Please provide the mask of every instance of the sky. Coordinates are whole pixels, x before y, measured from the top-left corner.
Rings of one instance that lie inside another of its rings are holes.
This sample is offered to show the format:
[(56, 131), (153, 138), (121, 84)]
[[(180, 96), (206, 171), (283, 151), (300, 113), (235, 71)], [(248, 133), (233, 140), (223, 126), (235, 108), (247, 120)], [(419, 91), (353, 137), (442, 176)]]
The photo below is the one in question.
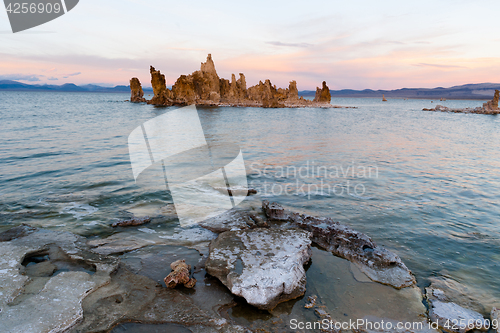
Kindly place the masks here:
[(13, 35), (5, 9), (0, 8), (0, 80), (7, 79), (33, 84), (74, 84), (128, 85), (130, 77), (138, 77), (144, 86), (150, 86), (149, 65), (165, 73), (168, 85), (173, 84), (178, 76), (197, 70), (210, 52), (220, 77), (230, 78), (232, 73), (244, 72), (249, 86), (268, 79), (279, 87), (287, 87), (289, 81), (296, 80), (299, 90), (312, 90), (325, 80), (331, 89), (383, 89), (447, 87), (469, 83), (500, 82), (500, 1), (466, 0), (372, 1), (359, 0), (293, 1), (185, 1), (151, 0), (80, 0), (79, 4), (65, 15), (45, 24)]

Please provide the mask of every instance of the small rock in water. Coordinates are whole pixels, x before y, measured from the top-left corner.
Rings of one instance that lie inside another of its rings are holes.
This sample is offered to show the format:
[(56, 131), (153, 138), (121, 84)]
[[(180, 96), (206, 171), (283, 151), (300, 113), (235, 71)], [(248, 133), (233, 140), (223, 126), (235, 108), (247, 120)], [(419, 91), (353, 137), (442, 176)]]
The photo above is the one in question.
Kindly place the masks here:
[(112, 227), (117, 227), (136, 226), (145, 224), (150, 222), (151, 220), (149, 216), (144, 216), (146, 217), (139, 218), (135, 218), (127, 220), (121, 220), (116, 222), (112, 224)]
[(284, 230), (265, 228), (257, 228), (248, 230), (228, 231), (221, 234), (210, 245), (210, 252), (209, 257), (205, 265), (207, 273), (218, 278), (233, 294), (243, 297), (250, 304), (264, 310), (272, 310), (279, 303), (302, 296), (305, 292), (306, 276), (303, 265), (310, 260), (311, 252), (311, 241), (309, 237), (309, 233), (299, 229), (290, 229)]
[(37, 230), (36, 228), (26, 224), (22, 224), (20, 225), (12, 228), (4, 232), (0, 233), (0, 242), (5, 242), (18, 238), (26, 236), (36, 231)]
[(318, 316), (323, 317), (330, 317), (330, 316), (324, 309), (318, 308), (314, 310), (316, 311), (315, 312)]
[(189, 277), (190, 275), (191, 266), (186, 263), (184, 259), (182, 260), (178, 260), (172, 263), (170, 266), (173, 271), (164, 279), (165, 283), (168, 288), (174, 288), (178, 285), (183, 285), (188, 288), (193, 288), (196, 283), (196, 279)]
[(316, 295), (312, 295), (314, 296), (309, 296), (308, 299), (309, 303), (308, 303), (303, 307), (310, 309), (308, 308), (312, 308), (316, 305), (317, 297)]
[(230, 188), (224, 187), (214, 187), (214, 189), (224, 194), (228, 192), (228, 190), (230, 191), (233, 196), (248, 196), (253, 194), (257, 194), (257, 190), (253, 188), (239, 187), (228, 187)]

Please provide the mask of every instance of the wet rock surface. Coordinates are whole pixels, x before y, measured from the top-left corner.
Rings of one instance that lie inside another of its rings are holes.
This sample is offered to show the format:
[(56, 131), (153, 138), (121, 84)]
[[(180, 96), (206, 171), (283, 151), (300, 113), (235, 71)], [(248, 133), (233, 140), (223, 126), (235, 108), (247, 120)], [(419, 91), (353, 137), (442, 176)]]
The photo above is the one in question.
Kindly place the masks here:
[(250, 304), (260, 309), (271, 310), (279, 303), (302, 296), (305, 292), (306, 278), (303, 265), (310, 260), (311, 253), (309, 233), (296, 229), (283, 230), (258, 228), (249, 230), (223, 232), (211, 243), (209, 256), (205, 265), (207, 273), (219, 279), (233, 294), (243, 297)]
[(96, 290), (110, 281), (110, 274), (117, 267), (118, 261), (113, 258), (103, 258), (89, 251), (83, 238), (67, 232), (54, 232), (22, 226), (9, 231), (11, 235), (15, 233), (19, 236), (9, 241), (0, 242), (0, 320), (4, 332), (60, 332), (71, 328), (83, 318), (82, 300), (90, 293)]
[[(186, 327), (190, 332), (246, 332), (243, 327), (233, 325), (215, 313), (199, 308), (188, 295), (176, 290), (165, 288), (147, 276), (136, 274), (126, 265), (120, 263), (120, 256), (103, 256), (91, 251), (85, 238), (66, 232), (56, 232), (21, 226), (4, 233), (3, 239), (12, 240), (0, 242), (0, 319), (2, 332), (22, 333), (37, 332), (107, 332), (119, 323), (132, 321), (149, 324), (176, 323)], [(139, 258), (140, 264), (131, 265), (140, 271), (149, 270), (156, 258), (147, 255)], [(176, 247), (169, 247), (170, 259), (177, 255), (175, 251)], [(201, 257), (196, 250), (191, 260)], [(128, 263), (135, 263), (130, 254)], [(161, 251), (168, 246), (156, 246)]]
[[(422, 322), (425, 329), (410, 332), (436, 332), (428, 327), (427, 316), (439, 321), (466, 318), (484, 321), (496, 300), (474, 294), (474, 289), (440, 277), (431, 279), (431, 289), (439, 290), (428, 296), (429, 314), (422, 301), (422, 292), (415, 286), (399, 289), (378, 283), (363, 266), (372, 265), (377, 271), (376, 260), (365, 254), (366, 250), (380, 250), (369, 237), (330, 220), (294, 213), (275, 203), (263, 202), (263, 207), (269, 221), (262, 217), (261, 201), (248, 205), (247, 210), (232, 210), (215, 223), (213, 229), (219, 236), (199, 226), (186, 229), (172, 227), (167, 231), (154, 225), (125, 228), (108, 238), (88, 240), (70, 233), (46, 231), (22, 225), (0, 235), (0, 286), (0, 323), (8, 325), (6, 332), (105, 332), (129, 329), (151, 331), (171, 328), (191, 332), (249, 332), (245, 327), (261, 332), (290, 332), (290, 320), (313, 321), (328, 319), (334, 322), (362, 319), (373, 321)], [(183, 258), (197, 284), (191, 289), (181, 285), (174, 289), (165, 288), (164, 278), (171, 272), (170, 264)], [(498, 318), (498, 310), (492, 310), (491, 319)], [(311, 240), (326, 250), (310, 246)], [(374, 262), (367, 264), (363, 256)], [(463, 332), (466, 328), (450, 331)]]
[(263, 201), (263, 209), (268, 218), (273, 220), (290, 222), (294, 225), (311, 232), (311, 238), (315, 243), (338, 256), (349, 260), (358, 266), (360, 270), (374, 281), (390, 285), (396, 288), (402, 288), (410, 286), (415, 283), (415, 279), (409, 270), (398, 256), (387, 249), (377, 246), (371, 238), (364, 234), (356, 231), (329, 218), (315, 217), (292, 212), (285, 210), (280, 204)]
[(472, 286), (465, 285), (462, 283), (446, 277), (445, 276), (429, 277), (430, 284), (429, 288), (442, 291), (443, 301), (455, 303), (467, 309), (475, 311), (484, 315), (487, 315), (492, 307), (497, 304), (497, 300), (492, 295), (477, 289)]
[(18, 238), (26, 236), (38, 230), (36, 228), (25, 224), (20, 225), (12, 228), (4, 232), (0, 233), (0, 242), (4, 242), (12, 240)]

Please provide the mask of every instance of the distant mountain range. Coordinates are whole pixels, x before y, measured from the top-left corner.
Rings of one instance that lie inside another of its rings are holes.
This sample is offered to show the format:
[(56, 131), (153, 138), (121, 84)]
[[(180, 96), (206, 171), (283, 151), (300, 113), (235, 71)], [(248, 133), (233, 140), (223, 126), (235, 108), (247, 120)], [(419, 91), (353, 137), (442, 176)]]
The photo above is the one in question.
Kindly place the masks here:
[[(119, 85), (114, 87), (105, 87), (97, 85), (85, 85), (79, 86), (71, 83), (60, 85), (35, 85), (25, 84), (17, 81), (5, 80), (0, 80), (0, 91), (47, 91), (70, 92), (107, 92), (111, 93), (130, 92), (130, 86)], [(144, 92), (153, 92), (152, 88), (144, 88)]]
[[(472, 99), (487, 100), (492, 99), (496, 88), (500, 90), (500, 83), (482, 83), (480, 84), (468, 84), (446, 88), (439, 87), (437, 88), (406, 88), (394, 90), (373, 90), (369, 89), (361, 90), (353, 90), (349, 89), (339, 90), (331, 90), (332, 98), (337, 97), (373, 97), (382, 98), (383, 94), (387, 98), (411, 98), (434, 99), (446, 98), (447, 99)], [(314, 96), (316, 91), (303, 91), (298, 93), (303, 96)]]
[[(483, 83), (479, 84), (469, 84), (447, 88), (406, 88), (394, 90), (373, 90), (369, 89), (361, 90), (353, 90), (349, 89), (339, 90), (331, 90), (332, 97), (372, 97), (381, 98), (383, 94), (387, 98), (411, 98), (434, 99), (446, 98), (449, 99), (473, 99), (488, 100), (493, 98), (495, 89), (500, 90), (500, 84), (490, 83)], [(71, 83), (60, 85), (32, 85), (10, 80), (0, 80), (0, 91), (48, 91), (71, 92), (97, 92), (120, 93), (130, 93), (130, 86), (120, 85), (113, 87), (104, 87), (97, 85), (88, 85), (78, 86)], [(304, 96), (315, 96), (315, 91), (304, 90), (306, 91), (299, 91), (299, 95)], [(143, 88), (145, 93), (153, 93), (152, 88)]]

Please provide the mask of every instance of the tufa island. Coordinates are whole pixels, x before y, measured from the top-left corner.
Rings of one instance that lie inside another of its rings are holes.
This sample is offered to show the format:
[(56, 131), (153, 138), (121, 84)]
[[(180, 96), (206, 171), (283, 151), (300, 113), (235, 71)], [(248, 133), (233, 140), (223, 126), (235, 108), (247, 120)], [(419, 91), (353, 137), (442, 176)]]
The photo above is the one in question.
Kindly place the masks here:
[(297, 81), (291, 81), (288, 88), (276, 88), (269, 79), (248, 88), (244, 74), (240, 72), (238, 80), (232, 73), (231, 81), (218, 76), (211, 54), (208, 54), (206, 62), (201, 64), (201, 69), (189, 75), (181, 75), (176, 81), (171, 90), (166, 87), (165, 76), (152, 66), (150, 67), (151, 81), (154, 93), (154, 97), (150, 100), (146, 100), (139, 79), (135, 78), (130, 79), (131, 102), (146, 102), (153, 105), (164, 106), (196, 104), (206, 106), (235, 106), (272, 108), (295, 107), (338, 107), (330, 104), (331, 98), (330, 90), (324, 80), (321, 88), (316, 88), (316, 94), (314, 100), (308, 100), (298, 96)]
[(435, 111), (459, 113), (466, 113), (487, 114), (491, 114), (495, 115), (500, 113), (500, 109), (498, 105), (500, 96), (500, 90), (495, 90), (493, 99), (484, 103), (482, 107), (470, 108), (450, 108), (445, 106), (439, 105), (432, 109), (424, 108), (423, 111)]

